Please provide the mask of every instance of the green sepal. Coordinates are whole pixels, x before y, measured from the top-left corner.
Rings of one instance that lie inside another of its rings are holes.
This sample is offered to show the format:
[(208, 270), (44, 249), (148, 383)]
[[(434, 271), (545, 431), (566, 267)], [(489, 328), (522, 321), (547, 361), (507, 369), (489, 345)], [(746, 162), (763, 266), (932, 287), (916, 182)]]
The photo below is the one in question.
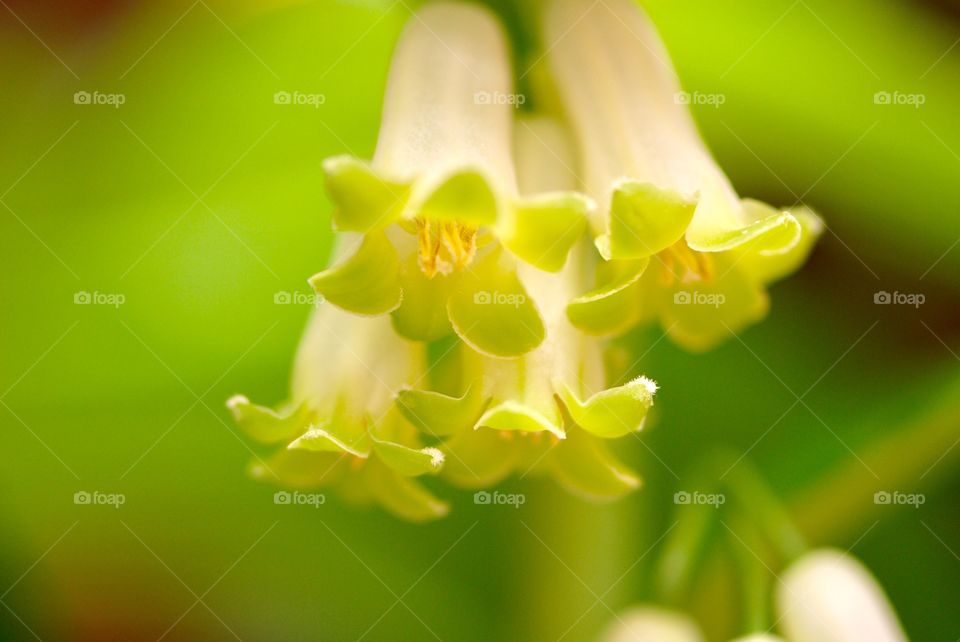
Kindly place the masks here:
[(447, 456), (440, 474), (441, 478), (459, 487), (473, 489), (490, 487), (500, 482), (513, 472), (517, 466), (518, 451), (515, 440), (495, 431), (470, 429), (457, 434), (441, 447)]
[(347, 463), (342, 453), (326, 452), (312, 452), (304, 450), (290, 450), (284, 449), (275, 453), (266, 460), (252, 460), (248, 466), (248, 473), (254, 480), (278, 484), (285, 487), (312, 488), (334, 484), (345, 475)]
[(686, 236), (687, 245), (694, 251), (714, 253), (743, 248), (758, 252), (779, 252), (788, 251), (800, 241), (802, 230), (800, 224), (794, 216), (787, 212), (778, 211), (761, 202), (744, 199), (741, 203), (745, 213), (753, 221), (742, 228), (712, 232), (700, 232), (695, 225), (689, 229)]
[(447, 275), (438, 274), (428, 279), (419, 266), (415, 253), (405, 261), (400, 274), (400, 282), (403, 292), (403, 299), (399, 307), (391, 313), (392, 325), (398, 334), (413, 341), (435, 341), (451, 334), (453, 330), (448, 318), (447, 301), (459, 275), (455, 274)]
[(546, 194), (521, 200), (514, 204), (505, 220), (498, 227), (497, 234), (502, 243), (514, 254), (522, 260), (544, 271), (553, 272), (559, 271), (565, 263), (571, 247), (580, 239), (586, 227), (587, 216), (593, 205), (592, 200), (580, 194), (572, 192)]
[(449, 514), (449, 505), (432, 495), (426, 488), (416, 481), (395, 472), (377, 459), (371, 459), (365, 468), (363, 479), (374, 499), (388, 511), (398, 517), (413, 522), (424, 522), (441, 518)]
[(409, 477), (438, 472), (444, 461), (444, 456), (442, 452), (435, 448), (414, 449), (391, 441), (382, 441), (372, 437), (373, 452), (390, 468), (402, 476)]
[(738, 267), (762, 283), (768, 284), (783, 278), (797, 270), (807, 259), (824, 228), (822, 220), (811, 210), (805, 207), (800, 207), (789, 212), (797, 220), (801, 231), (799, 240), (791, 246), (769, 249), (759, 249), (748, 246), (742, 249), (738, 257)]
[(470, 429), (474, 426), (484, 409), (486, 402), (482, 393), (482, 386), (474, 384), (460, 397), (454, 397), (431, 391), (407, 389), (397, 392), (396, 405), (406, 419), (424, 433), (439, 437), (444, 437)]
[(561, 440), (566, 438), (564, 429), (536, 410), (523, 404), (513, 401), (506, 401), (487, 410), (477, 422), (476, 429), (487, 428), (494, 430), (532, 433), (549, 432)]
[(609, 231), (596, 239), (596, 246), (605, 259), (625, 259), (649, 257), (669, 247), (682, 238), (693, 218), (699, 197), (686, 197), (671, 189), (662, 189), (652, 184), (630, 180), (622, 180), (616, 185), (612, 196), (609, 217)]
[(349, 312), (366, 315), (378, 315), (393, 311), (401, 304), (402, 292), (399, 273), (399, 262), (396, 250), (383, 233), (373, 233), (365, 236), (357, 252), (344, 261), (309, 278), (310, 285), (329, 302)]
[(341, 231), (366, 232), (383, 228), (399, 218), (410, 194), (409, 185), (384, 179), (373, 171), (368, 164), (350, 156), (338, 156), (324, 160), (323, 167), (326, 178), (326, 189), (335, 206), (333, 217), (336, 228)]
[(311, 426), (306, 432), (289, 443), (287, 448), (293, 450), (304, 450), (314, 452), (332, 452), (347, 453), (362, 458), (369, 457), (371, 446), (369, 436), (363, 435), (358, 439), (350, 441), (336, 435), (329, 428), (330, 424), (326, 423), (319, 426)]
[(456, 333), (466, 343), (480, 353), (497, 357), (514, 357), (522, 355), (536, 348), (545, 338), (545, 329), (539, 312), (518, 278), (515, 270), (500, 266), (500, 252), (495, 251), (478, 261), (464, 273), (447, 302), (448, 315)]
[(611, 455), (604, 441), (578, 430), (574, 429), (569, 432), (568, 439), (556, 446), (550, 454), (550, 470), (557, 482), (571, 492), (593, 500), (613, 500), (641, 487), (641, 479), (631, 470)]
[(251, 403), (244, 395), (235, 395), (228, 400), (226, 404), (239, 428), (253, 439), (259, 442), (268, 444), (277, 443), (288, 440), (303, 430), (309, 422), (309, 411), (306, 404), (302, 404), (298, 407), (286, 413), (280, 413), (269, 408)]
[(613, 439), (641, 430), (657, 389), (656, 383), (644, 377), (639, 377), (626, 384), (596, 393), (583, 403), (567, 385), (559, 386), (560, 394), (572, 419), (577, 425), (593, 435), (606, 439)]
[(640, 280), (649, 265), (650, 258), (605, 262), (598, 265), (598, 287), (572, 300), (567, 307), (567, 317), (574, 326), (592, 335), (608, 336), (621, 334), (636, 324), (642, 315), (640, 291)]
[(417, 204), (413, 206), (413, 211), (406, 214), (408, 218), (414, 216), (437, 221), (454, 221), (477, 226), (494, 224), (498, 219), (500, 204), (489, 179), (480, 170), (464, 169), (443, 177), (442, 181)]

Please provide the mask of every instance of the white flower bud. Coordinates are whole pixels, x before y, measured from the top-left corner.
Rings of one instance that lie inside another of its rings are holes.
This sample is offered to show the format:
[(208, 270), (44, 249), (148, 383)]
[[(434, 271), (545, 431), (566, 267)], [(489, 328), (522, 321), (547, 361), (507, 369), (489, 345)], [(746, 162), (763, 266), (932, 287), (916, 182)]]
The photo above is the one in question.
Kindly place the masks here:
[(806, 555), (788, 569), (777, 592), (777, 606), (783, 631), (792, 642), (905, 642), (906, 638), (882, 589), (866, 568), (848, 554), (834, 550), (819, 550)]
[(618, 617), (601, 638), (601, 642), (703, 642), (704, 638), (695, 623), (688, 616), (656, 607), (637, 607), (624, 612)]

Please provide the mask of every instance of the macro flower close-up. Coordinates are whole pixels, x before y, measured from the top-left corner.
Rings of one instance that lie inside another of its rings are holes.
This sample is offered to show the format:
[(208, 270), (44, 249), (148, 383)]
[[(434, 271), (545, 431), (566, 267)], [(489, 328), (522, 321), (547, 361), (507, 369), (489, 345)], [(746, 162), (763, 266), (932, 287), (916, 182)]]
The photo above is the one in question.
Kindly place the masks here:
[(711, 4), (655, 0), (117, 0), (71, 3), (0, 0), (0, 114), (7, 144), (0, 165), (0, 255), (4, 256), (0, 405), (6, 453), (0, 581), (0, 640), (487, 640), (639, 642), (952, 642), (960, 639), (960, 528), (955, 508), (960, 496), (960, 137), (960, 9), (949, 0), (754, 0)]

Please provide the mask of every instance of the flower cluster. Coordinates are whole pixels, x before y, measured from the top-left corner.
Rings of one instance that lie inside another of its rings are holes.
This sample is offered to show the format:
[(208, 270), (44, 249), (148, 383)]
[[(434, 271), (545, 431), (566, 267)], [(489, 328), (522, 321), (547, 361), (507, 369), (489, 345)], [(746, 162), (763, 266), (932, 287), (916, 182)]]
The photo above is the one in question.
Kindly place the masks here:
[[(572, 491), (593, 498), (615, 498), (639, 486), (639, 477), (612, 456), (609, 442), (641, 430), (658, 386), (644, 377), (610, 388), (605, 371), (602, 340), (658, 317), (680, 345), (699, 350), (762, 316), (767, 306), (764, 285), (790, 272), (805, 259), (820, 224), (808, 211), (787, 212), (739, 199), (704, 147), (684, 106), (674, 103), (676, 84), (655, 32), (630, 0), (606, 2), (610, 9), (586, 14), (575, 0), (557, 0), (546, 7), (542, 21), (552, 79), (564, 118), (517, 112), (515, 97), (508, 42), (497, 18), (476, 4), (439, 1), (413, 15), (395, 48), (376, 149), (371, 161), (340, 155), (324, 162), (327, 192), (334, 205), (333, 221), (342, 238), (336, 261), (309, 281), (326, 302), (315, 314), (299, 349), (289, 402), (274, 411), (236, 396), (227, 403), (240, 427), (255, 440), (284, 447), (254, 467), (254, 475), (290, 486), (332, 486), (346, 499), (377, 504), (404, 518), (419, 521), (443, 516), (449, 508), (418, 479), (433, 475), (459, 487), (482, 489), (516, 472), (547, 474)], [(723, 305), (684, 304), (685, 287), (713, 296)]]

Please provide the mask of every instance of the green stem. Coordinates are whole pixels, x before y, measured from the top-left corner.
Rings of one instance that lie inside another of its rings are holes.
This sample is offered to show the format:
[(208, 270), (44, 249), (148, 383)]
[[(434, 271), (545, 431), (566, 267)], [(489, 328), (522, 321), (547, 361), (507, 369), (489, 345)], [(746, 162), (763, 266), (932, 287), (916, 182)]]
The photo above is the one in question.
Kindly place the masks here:
[(519, 587), (514, 599), (522, 624), (519, 631), (510, 632), (519, 640), (571, 640), (592, 638), (615, 618), (606, 607), (628, 604), (632, 598), (630, 581), (621, 578), (624, 571), (636, 561), (636, 543), (629, 535), (638, 532), (644, 522), (635, 512), (636, 502), (624, 500), (615, 504), (597, 505), (576, 498), (551, 485), (529, 484), (528, 502), (518, 510), (512, 530), (516, 533), (520, 566), (516, 571)]
[(715, 531), (717, 510), (709, 506), (688, 506), (680, 506), (681, 513), (673, 530), (665, 543), (654, 570), (655, 593), (663, 603), (675, 606), (681, 606), (688, 596), (694, 579), (706, 555), (712, 531)]
[(746, 520), (735, 520), (734, 525), (736, 536), (730, 535), (729, 544), (740, 570), (739, 576), (743, 611), (743, 628), (745, 635), (765, 631), (769, 628), (770, 620), (768, 605), (770, 590), (770, 574), (765, 564), (760, 556), (765, 549), (763, 538), (757, 528)]
[(737, 507), (743, 509), (744, 514), (750, 516), (766, 538), (776, 547), (783, 559), (787, 561), (794, 560), (808, 549), (805, 539), (790, 517), (789, 513), (761, 476), (746, 458), (736, 458), (722, 473), (727, 486), (737, 502)]
[[(749, 461), (729, 453), (720, 452), (711, 456), (697, 469), (704, 472), (698, 477), (701, 481), (695, 488), (700, 491), (718, 490), (718, 479), (733, 498), (724, 508), (732, 512), (739, 523), (748, 525), (757, 542), (767, 541), (774, 546), (782, 561), (790, 561), (800, 556), (807, 548), (804, 538), (781, 503)], [(667, 604), (680, 605), (685, 600), (706, 555), (719, 511), (708, 506), (681, 506), (677, 525), (664, 546), (655, 570), (655, 594)]]

